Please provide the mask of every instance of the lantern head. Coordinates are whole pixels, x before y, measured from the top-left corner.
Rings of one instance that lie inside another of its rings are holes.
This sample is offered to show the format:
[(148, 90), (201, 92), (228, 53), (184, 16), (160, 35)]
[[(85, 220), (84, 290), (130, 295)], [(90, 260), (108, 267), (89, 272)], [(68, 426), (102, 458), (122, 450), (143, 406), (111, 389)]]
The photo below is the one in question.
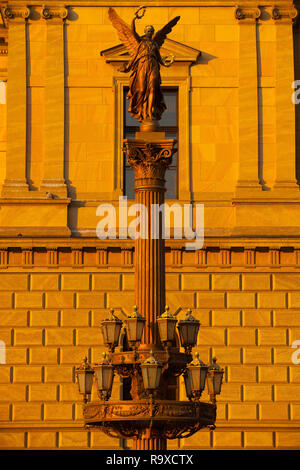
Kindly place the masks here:
[(197, 338), (200, 325), (200, 322), (192, 316), (192, 310), (188, 308), (186, 315), (186, 319), (179, 321), (177, 328), (178, 328), (181, 343), (182, 347), (184, 347), (186, 352), (190, 352), (192, 348), (197, 344)]
[(153, 352), (151, 349), (150, 355), (141, 365), (142, 374), (144, 386), (145, 390), (149, 392), (152, 395), (154, 391), (159, 388), (160, 381), (163, 365), (153, 356)]
[(174, 315), (173, 316), (169, 310), (169, 306), (165, 306), (165, 311), (157, 320), (160, 338), (161, 341), (164, 346), (171, 346), (174, 340), (175, 336), (175, 329), (177, 321), (177, 320)]
[(93, 380), (94, 371), (89, 364), (87, 360), (87, 357), (85, 357), (82, 364), (76, 369), (76, 373), (78, 384), (79, 389), (79, 393), (83, 395), (84, 402), (87, 402), (87, 398), (91, 395)]
[(110, 309), (110, 317), (101, 322), (101, 329), (105, 346), (107, 346), (112, 353), (117, 345), (118, 347), (120, 333), (122, 325), (122, 321), (117, 317), (115, 315), (113, 309)]
[(97, 381), (98, 395), (102, 400), (108, 400), (110, 397), (113, 383), (114, 371), (113, 367), (107, 359), (106, 351), (104, 352), (102, 362), (95, 364), (95, 368), (94, 366)]
[(133, 306), (133, 313), (127, 317), (126, 321), (127, 331), (128, 343), (129, 341), (130, 346), (134, 347), (139, 343), (141, 342), (142, 336), (143, 331), (146, 320), (139, 313), (137, 309), (137, 306)]

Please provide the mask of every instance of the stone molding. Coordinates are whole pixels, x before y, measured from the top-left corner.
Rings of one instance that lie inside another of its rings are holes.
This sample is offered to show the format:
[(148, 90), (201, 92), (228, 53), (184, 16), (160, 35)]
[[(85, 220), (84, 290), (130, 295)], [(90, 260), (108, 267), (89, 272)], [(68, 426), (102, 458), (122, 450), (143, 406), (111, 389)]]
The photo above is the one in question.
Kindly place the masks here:
[(12, 20), (25, 20), (29, 18), (30, 14), (30, 9), (26, 6), (17, 6), (15, 5), (11, 6), (12, 5), (5, 7), (4, 12), (4, 16), (7, 20), (11, 21)]
[(42, 17), (46, 20), (58, 19), (59, 20), (64, 20), (67, 18), (68, 14), (68, 10), (66, 7), (60, 6), (43, 6), (41, 13)]
[(251, 6), (242, 6), (240, 5), (235, 8), (234, 15), (235, 13), (235, 18), (241, 22), (241, 24), (246, 23), (255, 23), (257, 19), (259, 19), (261, 14), (261, 10), (257, 7)]
[(272, 19), (277, 23), (293, 23), (296, 19), (298, 15), (298, 10), (292, 5), (291, 5), (287, 7), (280, 6), (276, 6), (272, 7)]

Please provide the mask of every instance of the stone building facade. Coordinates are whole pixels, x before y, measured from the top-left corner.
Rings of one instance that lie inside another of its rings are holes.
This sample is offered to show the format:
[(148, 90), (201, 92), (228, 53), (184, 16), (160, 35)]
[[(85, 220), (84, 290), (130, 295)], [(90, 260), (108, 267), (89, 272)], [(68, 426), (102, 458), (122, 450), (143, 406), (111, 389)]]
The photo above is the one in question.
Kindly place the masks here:
[[(218, 399), (218, 414), (216, 431), (202, 431), (191, 438), (170, 442), (169, 449), (295, 449), (300, 447), (300, 365), (292, 362), (293, 343), (300, 339), (300, 210), (299, 109), (292, 102), (293, 82), (300, 78), (297, 5), (288, 0), (256, 2), (252, 1), (192, 0), (144, 0), (148, 11), (138, 25), (140, 33), (149, 22), (157, 29), (179, 14), (181, 18), (165, 43), (166, 52), (175, 54), (175, 65), (162, 71), (162, 86), (176, 92), (178, 151), (175, 202), (181, 205), (191, 202), (205, 204), (205, 241), (201, 250), (186, 251), (185, 240), (167, 239), (166, 266), (167, 300), (172, 312), (190, 307), (201, 323), (197, 349), (205, 362), (215, 355), (226, 370), (222, 393)], [(103, 349), (99, 326), (109, 307), (115, 307), (120, 316), (130, 312), (134, 303), (134, 242), (130, 239), (99, 240), (96, 235), (97, 208), (102, 202), (117, 206), (126, 184), (121, 144), (124, 133), (124, 96), (129, 77), (117, 71), (125, 52), (107, 16), (108, 6), (113, 6), (124, 20), (130, 22), (140, 3), (134, 0), (80, 0), (39, 2), (35, 0), (1, 0), (0, 35), (0, 337), (2, 348), (0, 370), (0, 449), (111, 449), (132, 445), (83, 428), (81, 401), (75, 381), (75, 368), (86, 354), (92, 362), (97, 362)], [(122, 395), (122, 384), (115, 383), (114, 397)], [(183, 385), (179, 384), (179, 397), (184, 398)]]

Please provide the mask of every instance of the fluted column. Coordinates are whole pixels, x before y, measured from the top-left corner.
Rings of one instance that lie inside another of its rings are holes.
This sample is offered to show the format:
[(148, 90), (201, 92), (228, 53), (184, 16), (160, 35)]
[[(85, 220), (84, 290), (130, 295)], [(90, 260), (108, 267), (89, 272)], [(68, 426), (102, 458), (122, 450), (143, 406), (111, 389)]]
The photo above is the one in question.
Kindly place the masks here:
[(26, 173), (26, 161), (27, 127), (26, 121), (27, 105), (26, 47), (26, 22), (31, 11), (25, 6), (18, 6), (14, 5), (4, 8), (4, 14), (9, 23), (8, 36), (8, 41), (9, 45), (8, 60), (7, 99), (7, 142), (6, 165), (6, 174), (2, 189), (2, 196), (18, 196), (28, 192), (28, 188)]
[(64, 83), (64, 21), (67, 16), (67, 9), (61, 6), (56, 6), (52, 5), (43, 7), (42, 12), (42, 17), (47, 21), (47, 41), (46, 64), (45, 89), (45, 124), (44, 147), (44, 157), (43, 178), (41, 184), (41, 190), (52, 192), (61, 196), (67, 196), (67, 190), (64, 177), (64, 128), (65, 124)]
[(167, 450), (167, 444), (166, 439), (154, 438), (144, 438), (140, 439), (134, 439), (133, 442), (133, 450)]
[(272, 17), (276, 25), (276, 79), (275, 83), (276, 123), (276, 175), (274, 189), (286, 191), (294, 190), (298, 192), (299, 188), (296, 182), (296, 169), (295, 128), (295, 106), (291, 98), (291, 89), (294, 79), (294, 58), (293, 35), (293, 22), (297, 15), (297, 11), (293, 5), (286, 7), (275, 7), (272, 11)]
[[(165, 182), (164, 178), (165, 170), (171, 162), (174, 142), (173, 140), (157, 140), (149, 142), (136, 139), (125, 139), (124, 144), (128, 160), (135, 173), (135, 202), (142, 205), (145, 209), (142, 233), (135, 243), (136, 303), (140, 312), (146, 319), (143, 342), (142, 346), (152, 348), (157, 344), (156, 318), (163, 313), (165, 305), (165, 247), (162, 235), (162, 216), (157, 218), (153, 217), (155, 208), (164, 203)], [(155, 228), (155, 219), (158, 223)]]
[(258, 165), (258, 100), (257, 77), (257, 55), (256, 32), (256, 22), (260, 15), (260, 10), (254, 6), (247, 7), (246, 6), (236, 7), (235, 14), (240, 26), (239, 51), (239, 172), (236, 190), (238, 194), (261, 191), (261, 185), (259, 184)]

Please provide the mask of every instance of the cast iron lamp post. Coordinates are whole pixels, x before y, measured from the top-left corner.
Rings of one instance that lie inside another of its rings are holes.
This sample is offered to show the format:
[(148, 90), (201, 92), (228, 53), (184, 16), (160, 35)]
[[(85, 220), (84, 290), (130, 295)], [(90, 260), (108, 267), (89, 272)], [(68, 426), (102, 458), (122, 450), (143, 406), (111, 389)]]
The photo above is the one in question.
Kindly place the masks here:
[[(177, 16), (154, 35), (154, 28), (147, 26), (145, 32), (146, 40), (139, 36), (135, 28), (135, 21), (145, 14), (145, 6), (136, 11), (131, 27), (124, 22), (111, 7), (108, 12), (112, 24), (118, 31), (121, 40), (129, 50), (131, 61), (120, 68), (120, 72), (131, 72), (129, 83), (130, 114), (141, 122), (140, 131), (136, 133), (135, 139), (123, 139), (123, 151), (135, 175), (135, 203), (144, 208), (145, 220), (141, 225), (140, 236), (135, 239), (135, 282), (136, 306), (125, 322), (127, 339), (130, 347), (128, 351), (120, 351), (119, 340), (122, 322), (111, 309), (110, 317), (102, 322), (101, 327), (104, 343), (110, 352), (93, 369), (86, 363), (77, 370), (79, 390), (84, 396), (83, 414), (86, 427), (95, 427), (114, 437), (133, 438), (133, 449), (138, 450), (163, 450), (167, 448), (167, 440), (190, 436), (202, 428), (214, 426), (216, 415), (216, 395), (220, 392), (223, 372), (214, 360), (210, 368), (201, 362), (198, 356), (193, 360), (192, 349), (196, 344), (200, 323), (188, 309), (185, 320), (178, 321), (165, 305), (165, 250), (162, 217), (155, 217), (155, 209), (164, 205), (165, 183), (165, 172), (171, 163), (175, 141), (166, 138), (164, 132), (160, 132), (158, 123), (165, 108), (162, 91), (160, 87), (160, 65), (170, 66), (174, 59), (168, 64), (165, 58), (159, 58), (159, 49), (167, 35), (181, 18)], [(131, 399), (114, 402), (110, 400), (114, 374), (130, 380), (130, 391)], [(180, 375), (184, 376), (188, 401), (170, 400), (169, 384)], [(99, 402), (89, 402), (94, 369), (97, 377)], [(209, 390), (210, 402), (199, 401), (206, 382)]]
[[(214, 427), (216, 416), (216, 395), (220, 394), (223, 372), (214, 360), (209, 367), (202, 362), (197, 354), (193, 361), (192, 348), (196, 346), (200, 323), (192, 314), (191, 308), (187, 310), (185, 318), (178, 321), (165, 304), (165, 250), (161, 219), (155, 222), (160, 235), (156, 238), (152, 238), (152, 206), (164, 204), (165, 181), (164, 177), (165, 171), (171, 162), (174, 145), (174, 140), (166, 140), (163, 132), (138, 132), (135, 139), (124, 139), (124, 148), (128, 161), (135, 173), (135, 202), (146, 207), (148, 216), (144, 229), (146, 236), (135, 239), (135, 269), (136, 303), (132, 314), (128, 315), (124, 323), (111, 310), (109, 316), (101, 324), (103, 340), (108, 352), (101, 362), (92, 368), (87, 363), (77, 370), (79, 388), (85, 399), (83, 410), (84, 421), (87, 427), (95, 427), (114, 437), (125, 438), (133, 438), (133, 448), (137, 450), (163, 450), (167, 448), (167, 439), (187, 437), (204, 427)], [(131, 400), (110, 401), (114, 373), (130, 380), (130, 390)], [(167, 384), (183, 374), (188, 400), (182, 401), (170, 398)], [(94, 370), (97, 382), (99, 401), (91, 402), (86, 399), (90, 396)], [(129, 347), (129, 351), (121, 351), (119, 347), (121, 327), (125, 327)], [(199, 401), (206, 384), (210, 398), (210, 402)]]
[[(123, 323), (111, 309), (109, 317), (102, 322), (101, 327), (104, 343), (110, 352), (92, 369), (87, 363), (77, 370), (79, 388), (85, 399), (83, 411), (86, 426), (99, 428), (111, 436), (122, 438), (133, 438), (134, 449), (146, 449), (161, 450), (166, 449), (166, 440), (190, 436), (202, 428), (214, 426), (216, 415), (216, 395), (220, 394), (223, 372), (214, 360), (209, 368), (197, 357), (193, 360), (191, 353), (193, 348), (197, 343), (200, 322), (193, 316), (190, 308), (186, 313), (186, 317), (178, 322), (165, 303), (165, 251), (161, 220), (157, 221), (159, 232), (158, 238), (152, 238), (152, 206), (164, 204), (164, 174), (172, 159), (174, 140), (166, 140), (163, 132), (138, 132), (135, 139), (124, 139), (124, 148), (128, 161), (135, 173), (135, 185), (136, 203), (144, 205), (147, 209), (148, 219), (145, 228), (146, 236), (135, 240), (135, 265), (136, 305), (132, 314), (128, 316), (125, 322), (127, 338), (130, 348), (125, 353), (118, 350), (120, 334)], [(131, 386), (130, 393), (132, 399), (115, 402), (110, 401), (114, 373), (123, 378), (129, 378)], [(169, 400), (168, 385), (173, 378), (184, 375), (186, 390), (188, 401)], [(94, 370), (97, 379), (99, 402), (87, 402), (90, 393)], [(206, 382), (211, 402), (199, 401)], [(176, 324), (180, 343), (176, 344)], [(185, 352), (179, 351), (181, 346)]]

